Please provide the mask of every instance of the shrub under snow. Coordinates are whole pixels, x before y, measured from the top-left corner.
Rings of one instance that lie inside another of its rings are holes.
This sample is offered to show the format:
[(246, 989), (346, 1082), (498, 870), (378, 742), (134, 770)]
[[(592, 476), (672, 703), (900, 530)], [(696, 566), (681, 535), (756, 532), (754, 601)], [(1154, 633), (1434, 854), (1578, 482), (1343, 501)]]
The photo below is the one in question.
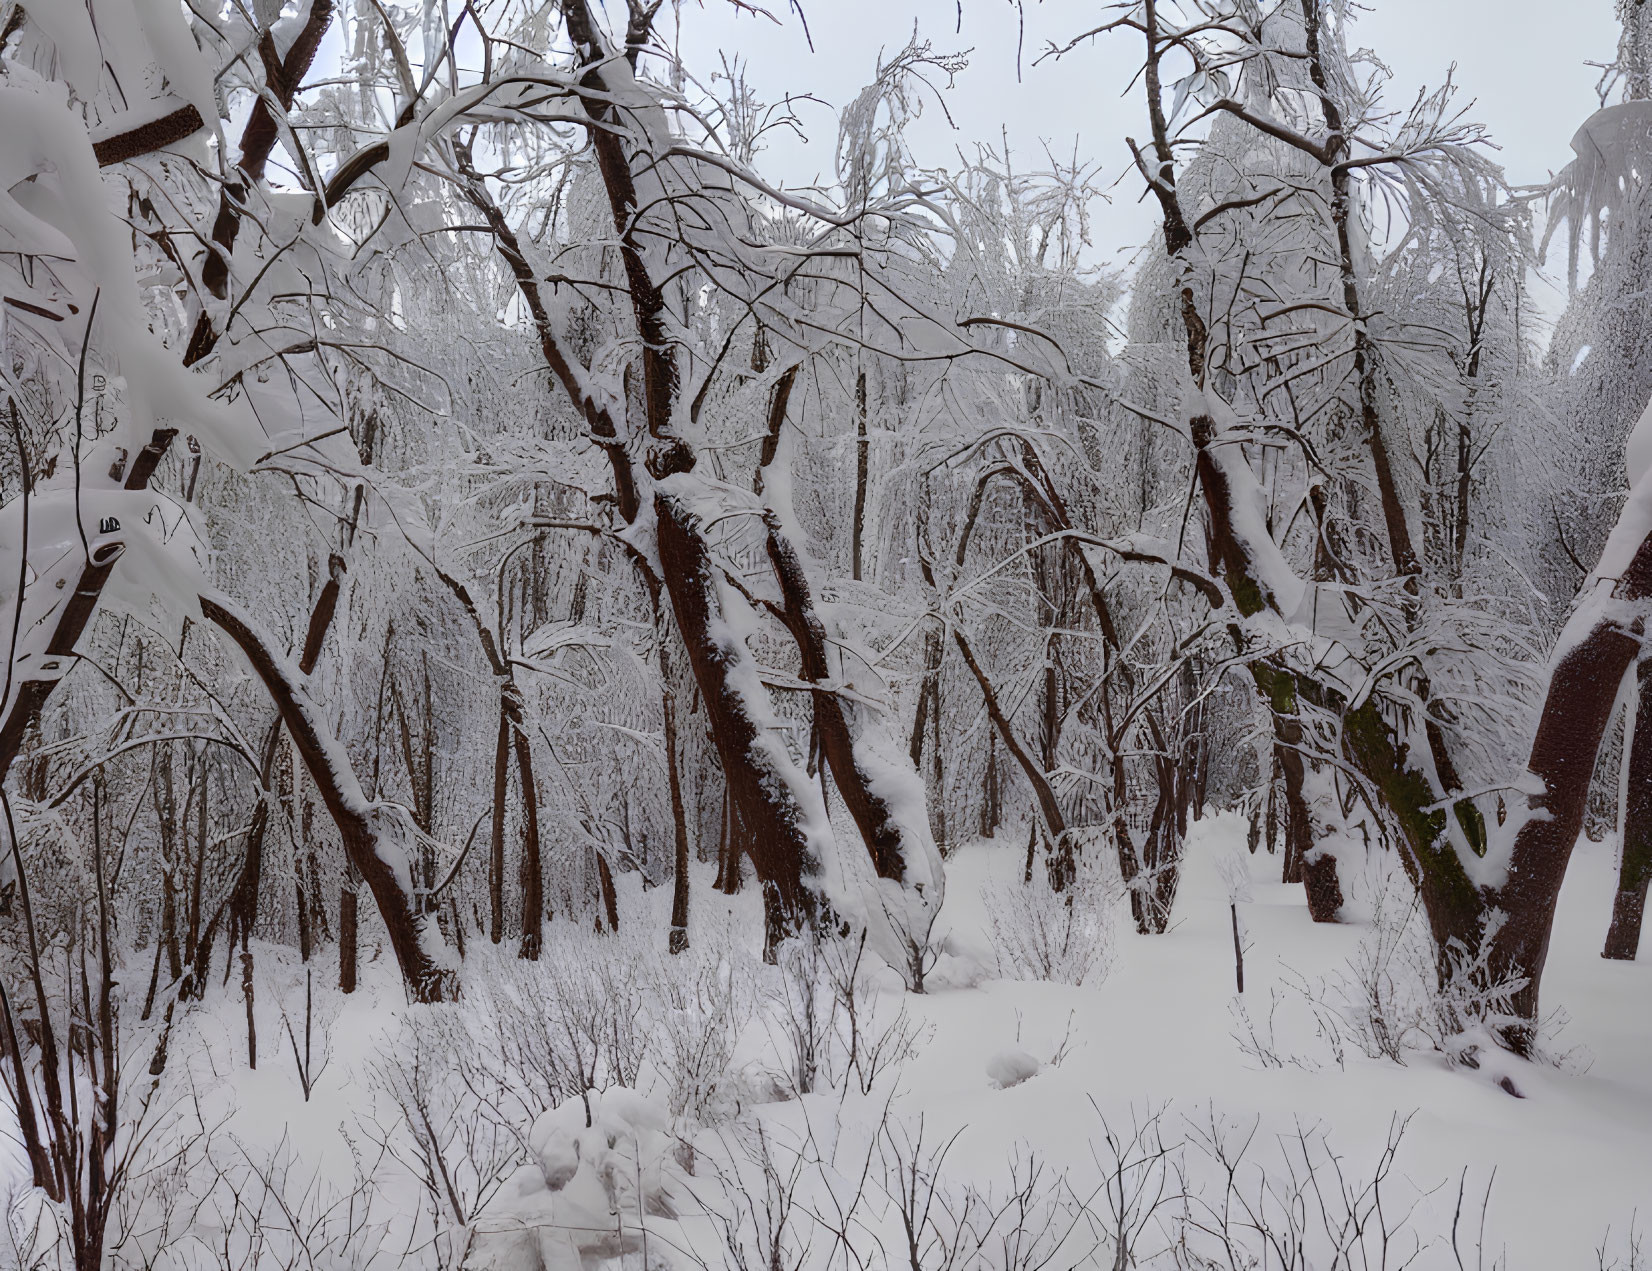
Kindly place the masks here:
[(1108, 975), (1113, 961), (1115, 912), (1122, 890), (1115, 875), (1097, 853), (1078, 855), (1073, 878), (1058, 891), (1042, 862), (1035, 863), (1029, 878), (991, 878), (981, 890), (1001, 973), (1007, 978), (1051, 981), (1077, 985), (1098, 983)]

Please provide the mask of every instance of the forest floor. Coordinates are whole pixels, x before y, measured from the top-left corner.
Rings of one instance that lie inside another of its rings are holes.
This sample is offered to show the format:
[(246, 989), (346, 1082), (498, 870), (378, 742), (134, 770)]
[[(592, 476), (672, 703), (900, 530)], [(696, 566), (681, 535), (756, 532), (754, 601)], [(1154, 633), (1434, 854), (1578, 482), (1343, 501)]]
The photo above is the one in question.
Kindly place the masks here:
[[(1166, 1253), (1179, 1196), (1199, 1193), (1207, 1219), (1223, 1207), (1222, 1172), (1207, 1147), (1212, 1136), (1244, 1155), (1225, 1205), (1234, 1223), (1243, 1199), (1278, 1219), (1283, 1205), (1322, 1243), (1325, 1215), (1343, 1221), (1337, 1189), (1371, 1220), (1373, 1194), (1365, 1190), (1396, 1137), (1381, 1202), (1398, 1249), (1421, 1243), (1421, 1254), (1383, 1265), (1551, 1271), (1631, 1265), (1631, 1229), (1652, 1225), (1652, 958), (1613, 964), (1598, 956), (1614, 882), (1613, 843), (1581, 843), (1564, 887), (1543, 994), (1546, 1008), (1564, 1013), (1544, 1064), (1487, 1055), (1479, 1068), (1452, 1066), (1414, 1034), (1397, 1062), (1361, 1051), (1362, 966), (1383, 965), (1389, 989), (1403, 1000), (1417, 944), (1393, 917), (1371, 918), (1382, 880), (1354, 880), (1355, 908), (1366, 920), (1332, 927), (1310, 923), (1300, 888), (1278, 882), (1279, 857), (1244, 854), (1244, 822), (1229, 814), (1194, 823), (1171, 929), (1162, 936), (1135, 935), (1121, 901), (1109, 971), (1083, 987), (992, 978), (991, 923), (982, 889), (997, 875), (1013, 880), (1024, 859), (1015, 835), (968, 844), (950, 858), (940, 933), (948, 948), (922, 997), (898, 992), (881, 976), (875, 1034), (904, 1006), (912, 1052), (862, 1093), (839, 1054), (836, 1089), (783, 1100), (785, 1027), (760, 1008), (741, 1038), (736, 1059), (752, 1074), (739, 1085), (740, 1125), (764, 1124), (775, 1144), (812, 1142), (816, 1160), (797, 1189), (814, 1214), (841, 1203), (865, 1157), (916, 1156), (954, 1204), (968, 1185), (1003, 1197), (1035, 1167), (1069, 1199), (1034, 1220), (1108, 1224), (1122, 1183), (1142, 1265), (1198, 1265)], [(381, 1156), (372, 1139), (398, 1142), (383, 1087), (386, 1055), (408, 1052), (409, 1025), (439, 1046), (462, 1045), (474, 1019), (439, 1035), (404, 1005), (388, 958), (366, 941), (363, 988), (348, 1003), (321, 984), (335, 969), (317, 960), (313, 1095), (305, 1101), (282, 1011), (302, 1049), (303, 970), (289, 951), (260, 952), (259, 1069), (249, 1072), (239, 976), (214, 987), (172, 1042), (194, 1079), (194, 1101), (214, 1155), (261, 1162), (285, 1155), (293, 1179), (332, 1195), (349, 1191), (356, 1169), (380, 1174), (381, 1210), (400, 1204), (384, 1173), (400, 1174), (407, 1204), (419, 1206), (418, 1160), (402, 1137), (401, 1161)], [(706, 886), (696, 893), (696, 939), (761, 929), (753, 893), (725, 897)], [(631, 879), (621, 929), (663, 944), (668, 887), (642, 893)], [(1244, 1010), (1238, 1008), (1227, 881), (1238, 858), (1251, 869), (1251, 899), (1238, 904), (1246, 943)], [(887, 1193), (865, 1208), (859, 1241), (899, 1239)], [(691, 1264), (718, 1267), (717, 1237), (701, 1226)], [(472, 944), (465, 982), (505, 953)], [(698, 1137), (702, 1163), (730, 1138), (714, 1129)], [(457, 1152), (471, 1118), (462, 1101), (451, 1109)], [(1128, 1168), (1117, 1170), (1107, 1134), (1122, 1140)], [(711, 1177), (703, 1167), (688, 1189), (703, 1200)], [(1330, 1263), (1311, 1257), (1284, 1265), (1319, 1271)]]
[[(1360, 996), (1351, 966), (1365, 963), (1377, 940), (1373, 924), (1324, 925), (1310, 922), (1301, 887), (1280, 884), (1277, 856), (1251, 856), (1252, 900), (1238, 906), (1246, 938), (1244, 1003), (1260, 1035), (1271, 1039), (1277, 1067), (1240, 1043), (1249, 1034), (1235, 1011), (1234, 949), (1226, 888), (1214, 864), (1222, 853), (1243, 853), (1244, 822), (1233, 815), (1194, 824), (1171, 930), (1163, 936), (1135, 936), (1121, 919), (1116, 964), (1096, 987), (987, 981), (972, 990), (936, 990), (917, 1009), (935, 1028), (934, 1040), (910, 1064), (903, 1080), (937, 1136), (968, 1126), (955, 1151), (986, 1162), (1025, 1140), (1059, 1155), (1088, 1156), (1100, 1122), (1127, 1128), (1147, 1111), (1167, 1108), (1166, 1137), (1209, 1126), (1209, 1109), (1241, 1126), (1260, 1125), (1254, 1151), (1265, 1157), (1302, 1130), (1323, 1129), (1351, 1179), (1371, 1177), (1397, 1117), (1406, 1125), (1395, 1168), (1421, 1190), (1438, 1188), (1420, 1207), (1412, 1225), (1426, 1236), (1449, 1235), (1465, 1168), (1467, 1188), (1462, 1225), (1478, 1227), (1486, 1186), (1486, 1264), (1502, 1253), (1511, 1271), (1584, 1268), (1627, 1256), (1630, 1226), (1652, 1224), (1652, 949), (1632, 964), (1599, 957), (1616, 880), (1613, 842), (1580, 842), (1562, 892), (1543, 993), (1545, 1010), (1561, 1012), (1547, 1044), (1552, 1065), (1494, 1059), (1477, 1070), (1450, 1066), (1434, 1051), (1407, 1049), (1403, 1064), (1369, 1057), (1347, 1041), (1341, 1065), (1317, 1027), (1310, 994), (1339, 1022), (1358, 1011)], [(973, 934), (985, 926), (979, 884), (990, 870), (1018, 867), (1017, 854), (977, 843), (950, 861), (944, 921)], [(993, 1090), (983, 1070), (994, 1050), (1014, 1043), (1019, 1030), (1026, 1050), (1045, 1060), (1066, 1036), (1064, 1059), (1013, 1089)], [(1415, 1265), (1454, 1267), (1453, 1255), (1439, 1245)], [(1507, 1074), (1525, 1098), (1514, 1099), (1496, 1083)]]

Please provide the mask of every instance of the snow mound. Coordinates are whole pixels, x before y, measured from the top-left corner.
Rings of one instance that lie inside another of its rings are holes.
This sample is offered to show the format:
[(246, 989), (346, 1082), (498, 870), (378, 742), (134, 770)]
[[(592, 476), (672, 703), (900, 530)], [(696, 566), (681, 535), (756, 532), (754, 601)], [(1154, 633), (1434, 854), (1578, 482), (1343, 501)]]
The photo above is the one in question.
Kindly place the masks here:
[(1042, 1066), (1036, 1058), (1020, 1048), (1010, 1047), (997, 1052), (986, 1061), (986, 1074), (999, 1089), (1007, 1089), (1020, 1084), (1037, 1075)]
[(646, 1218), (675, 1218), (668, 1115), (656, 1103), (632, 1090), (616, 1087), (568, 1100), (537, 1118), (529, 1134), (530, 1161), (513, 1175), (472, 1223), (464, 1271), (574, 1271), (642, 1249)]

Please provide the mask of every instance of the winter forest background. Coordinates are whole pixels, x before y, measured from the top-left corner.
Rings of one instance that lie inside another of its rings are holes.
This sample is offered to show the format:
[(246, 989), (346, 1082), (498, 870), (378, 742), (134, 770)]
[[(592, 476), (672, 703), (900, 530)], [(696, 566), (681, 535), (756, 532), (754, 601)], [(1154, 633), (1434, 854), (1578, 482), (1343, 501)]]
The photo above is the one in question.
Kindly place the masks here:
[[(1652, 947), (1640, 952), (1652, 837), (1652, 5), (1623, 0), (1547, 179), (1510, 178), (1438, 31), (1407, 33), (1437, 64), (1430, 88), (1398, 89), (1352, 0), (1159, 0), (1027, 6), (968, 0), (1005, 38), (966, 49), (964, 7), (870, 13), (852, 65), (813, 61), (810, 4), (703, 0), (0, 0), (0, 801), (0, 1265), (22, 1267), (1055, 1271), (1067, 1268), (1645, 1268), (1652, 1189)], [(1509, 11), (1499, 42), (1546, 42), (1546, 20)], [(865, 85), (828, 103), (814, 79)]]

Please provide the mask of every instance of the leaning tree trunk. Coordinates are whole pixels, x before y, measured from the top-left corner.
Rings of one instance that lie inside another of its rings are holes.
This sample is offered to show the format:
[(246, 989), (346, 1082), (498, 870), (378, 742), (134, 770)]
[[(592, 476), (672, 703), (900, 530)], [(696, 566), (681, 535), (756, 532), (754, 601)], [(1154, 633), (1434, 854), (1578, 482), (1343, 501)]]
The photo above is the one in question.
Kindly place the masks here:
[(717, 568), (698, 523), (685, 499), (662, 488), (655, 496), (658, 551), (666, 587), (717, 749), (734, 814), (745, 829), (746, 845), (764, 889), (768, 917), (767, 944), (770, 953), (788, 928), (812, 921), (819, 913), (825, 811), (818, 789), (792, 760), (772, 728), (766, 699), (749, 648), (722, 622)]
[[(812, 693), (816, 733), (836, 786), (870, 854), (877, 878), (894, 886), (880, 889), (879, 902), (889, 918), (892, 939), (899, 949), (879, 950), (898, 968), (903, 954), (905, 975), (915, 992), (923, 988), (923, 949), (943, 895), (942, 864), (929, 827), (924, 785), (873, 706), (848, 698), (831, 688), (817, 688)], [(772, 509), (766, 515), (769, 556), (780, 585), (786, 622), (800, 650), (802, 678), (819, 685), (832, 680), (827, 630), (815, 606), (803, 564)]]
[[(1507, 1040), (1516, 1051), (1527, 1053), (1535, 1039), (1539, 992), (1561, 883), (1582, 824), (1588, 790), (1601, 743), (1625, 676), (1638, 660), (1645, 636), (1645, 608), (1652, 595), (1652, 481), (1644, 479), (1632, 494), (1596, 568), (1595, 582), (1563, 629), (1527, 768), (1541, 785), (1541, 793), (1528, 795), (1525, 813), (1510, 813), (1515, 830), (1506, 880), (1491, 901), (1506, 916), (1491, 933), (1490, 966), (1493, 972), (1522, 976), (1526, 982), (1513, 996), (1513, 1006), (1522, 1023), (1508, 1030)], [(1623, 610), (1642, 611), (1626, 622)]]
[[(580, 104), (589, 118), (588, 135), (611, 210), (639, 350), (640, 428), (618, 415), (628, 404), (595, 390), (600, 381), (571, 359), (560, 343), (536, 273), (514, 231), (478, 176), (465, 143), (454, 143), (464, 196), (480, 211), (534, 323), (546, 366), (584, 417), (613, 472), (616, 512), (629, 524), (653, 511), (659, 567), (724, 772), (732, 806), (764, 888), (770, 949), (785, 930), (821, 914), (825, 884), (824, 855), (833, 849), (823, 796), (792, 759), (776, 733), (771, 704), (745, 642), (725, 623), (723, 584), (704, 526), (693, 510), (696, 455), (676, 429), (681, 386), (676, 362), (678, 318), (669, 310), (666, 277), (675, 267), (670, 246), (683, 224), (670, 220), (661, 157), (648, 151), (654, 139), (669, 134), (659, 102), (630, 92), (630, 69), (610, 49), (586, 0), (562, 0), (561, 11), (580, 66)], [(647, 473), (657, 484), (650, 497), (635, 463), (636, 447), (647, 431)], [(648, 38), (646, 15), (636, 39)]]
[[(268, 29), (261, 33), (260, 53), (269, 92), (286, 110), (312, 62), (334, 15), (333, 0), (312, 0), (305, 22), (282, 55)], [(47, 651), (55, 657), (70, 658), (95, 612), (120, 552), (118, 548), (90, 558), (63, 606)], [(128, 161), (195, 132), (206, 126), (192, 105), (167, 115), (155, 123), (97, 144), (99, 166)], [(0, 780), (4, 779), (28, 731), (62, 677), (23, 680), (0, 726)], [(225, 184), (203, 275), (209, 290), (221, 299), (228, 295), (228, 253), (232, 253), (241, 218), (236, 200), (245, 196), (246, 187), (237, 181)], [(260, 180), (279, 136), (277, 123), (268, 103), (261, 97), (254, 102), (240, 141), (236, 173), (254, 182)], [(155, 429), (150, 441), (138, 452), (122, 483), (126, 490), (144, 490), (176, 435), (176, 429)], [(203, 310), (181, 361), (191, 367), (211, 353), (219, 337), (208, 314)]]
[(1619, 879), (1614, 899), (1612, 916), (1602, 956), (1609, 959), (1634, 960), (1637, 955), (1648, 888), (1652, 880), (1652, 661), (1642, 660), (1638, 666), (1638, 682), (1629, 749)]
[[(105, 542), (86, 561), (72, 590), (65, 589), (57, 593), (65, 598), (57, 612), (56, 624), (45, 649), (49, 659), (67, 660), (75, 656), (75, 648), (89, 626), (115, 566), (124, 549), (119, 542)], [(4, 780), (31, 726), (35, 724), (47, 700), (63, 676), (40, 679), (20, 679), (0, 726), (0, 781)], [(127, 490), (145, 490), (176, 435), (175, 429), (157, 429), (126, 471), (121, 487)]]
[[(1373, 783), (1401, 832), (1404, 861), (1422, 898), (1441, 959), (1441, 977), (1453, 974), (1455, 950), (1484, 951), (1491, 981), (1518, 984), (1510, 999), (1516, 1020), (1500, 1030), (1500, 1040), (1516, 1053), (1529, 1054), (1535, 1042), (1540, 987), (1561, 883), (1582, 825), (1592, 773), (1625, 676), (1638, 659), (1645, 636), (1645, 612), (1652, 597), (1652, 483), (1643, 481), (1630, 497), (1596, 568), (1559, 640), (1522, 785), (1533, 792), (1512, 798), (1507, 820), (1485, 849), (1506, 852), (1506, 869), (1495, 886), (1480, 885), (1470, 876), (1457, 847), (1447, 838), (1447, 815), (1430, 780), (1370, 699), (1344, 716), (1344, 751), (1350, 762)], [(1485, 842), (1483, 822), (1459, 806), (1457, 820), (1471, 846)]]
[(366, 883), (378, 907), (410, 997), (421, 1002), (440, 1001), (457, 993), (457, 983), (444, 967), (441, 952), (430, 943), (430, 925), (414, 910), (411, 858), (407, 845), (399, 842), (393, 809), (370, 802), (360, 787), (347, 756), (306, 691), (302, 674), (284, 659), (244, 613), (224, 596), (201, 596), (202, 614), (226, 633), (241, 650), (275, 702), (289, 734), (337, 828), (347, 859)]

